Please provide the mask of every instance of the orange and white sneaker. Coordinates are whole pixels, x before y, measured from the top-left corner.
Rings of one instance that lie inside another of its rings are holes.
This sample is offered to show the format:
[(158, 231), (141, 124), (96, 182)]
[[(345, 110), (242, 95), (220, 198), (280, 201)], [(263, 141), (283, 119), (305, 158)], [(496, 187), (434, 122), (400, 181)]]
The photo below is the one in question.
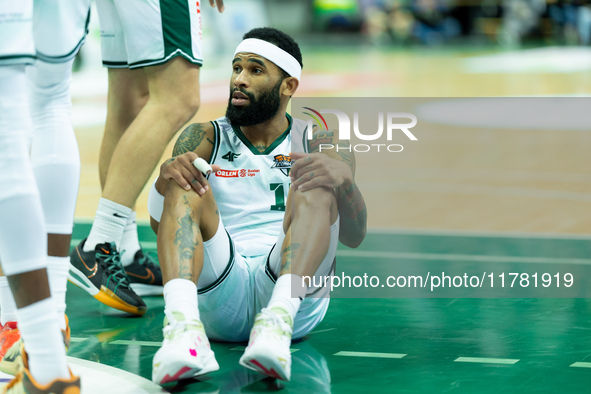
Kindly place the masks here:
[(243, 366), (268, 376), (286, 381), (290, 381), (291, 369), (291, 354), (290, 349), (292, 333), (292, 327), (280, 315), (285, 316), (289, 316), (288, 312), (280, 308), (263, 308), (261, 312), (256, 316), (254, 324), (250, 334), (249, 342), (247, 347), (239, 362)]
[(81, 386), (79, 377), (73, 375), (70, 370), (70, 379), (57, 379), (45, 385), (39, 384), (32, 376), (28, 368), (27, 355), (22, 344), (20, 353), (22, 354), (23, 370), (10, 382), (9, 382), (4, 391), (5, 394), (80, 394), (80, 390)]
[[(21, 351), (23, 343), (20, 333), (15, 322), (7, 322), (0, 331), (0, 371), (15, 376), (23, 370), (23, 364)], [(70, 342), (70, 329), (68, 317), (65, 314), (66, 329), (62, 331), (63, 340), (66, 350), (69, 348)]]
[(20, 332), (17, 327), (17, 322), (7, 322), (4, 326), (0, 326), (0, 361), (6, 353), (15, 343), (19, 341), (21, 337)]
[(22, 370), (22, 359), (20, 351), (23, 344), (20, 331), (18, 330), (16, 322), (7, 322), (0, 331), (0, 353), (1, 357), (0, 362), (0, 371), (14, 376)]

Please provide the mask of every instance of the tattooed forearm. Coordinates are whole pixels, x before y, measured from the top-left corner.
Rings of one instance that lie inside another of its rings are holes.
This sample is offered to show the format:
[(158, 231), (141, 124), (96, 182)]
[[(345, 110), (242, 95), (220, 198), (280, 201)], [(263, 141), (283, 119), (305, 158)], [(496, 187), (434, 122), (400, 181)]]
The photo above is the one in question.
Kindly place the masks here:
[(204, 124), (195, 123), (187, 127), (180, 135), (178, 139), (175, 144), (173, 151), (173, 156), (177, 156), (186, 152), (195, 151), (202, 142), (205, 137), (206, 132), (205, 129)]
[(337, 190), (337, 201), (339, 213), (341, 218), (340, 223), (340, 233), (339, 238), (342, 243), (350, 247), (357, 247), (361, 243), (365, 236), (367, 223), (367, 208), (362, 195), (354, 182), (350, 186)]
[(319, 152), (319, 148), (321, 144), (332, 144), (334, 135), (335, 134), (331, 131), (328, 131), (324, 132), (318, 132), (313, 135), (313, 139), (311, 140), (309, 144), (310, 152)]
[(183, 279), (193, 279), (193, 259), (198, 242), (197, 237), (199, 230), (198, 224), (191, 218), (192, 210), (186, 196), (183, 196), (186, 207), (186, 211), (185, 216), (176, 219), (179, 227), (175, 234), (174, 243), (177, 247), (179, 258), (179, 277)]
[(347, 141), (343, 141), (338, 143), (336, 148), (336, 152), (345, 164), (346, 164), (350, 167), (353, 174), (355, 173), (355, 168), (356, 166), (354, 154), (351, 151), (351, 144)]

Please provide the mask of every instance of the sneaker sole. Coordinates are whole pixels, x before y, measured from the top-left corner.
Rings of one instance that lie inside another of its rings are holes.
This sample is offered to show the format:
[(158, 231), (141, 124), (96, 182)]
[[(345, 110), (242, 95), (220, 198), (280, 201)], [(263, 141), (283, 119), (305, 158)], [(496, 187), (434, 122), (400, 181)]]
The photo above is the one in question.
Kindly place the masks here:
[(88, 278), (74, 266), (70, 265), (68, 276), (68, 281), (87, 292), (100, 302), (115, 309), (141, 316), (145, 314), (147, 307), (136, 307), (125, 302), (108, 288), (102, 285), (100, 290), (96, 288)]
[(137, 295), (141, 297), (146, 296), (163, 296), (163, 286), (152, 285), (139, 283), (131, 283), (131, 287)]
[(244, 356), (239, 360), (240, 365), (264, 375), (277, 379), (285, 381), (289, 381), (290, 377), (286, 373), (279, 363), (275, 360), (271, 359), (265, 355), (260, 354), (245, 358)]
[(215, 359), (215, 356), (212, 354), (208, 359), (205, 364), (204, 368), (192, 368), (185, 365), (181, 362), (177, 363), (180, 364), (170, 369), (178, 371), (171, 376), (168, 372), (166, 375), (160, 378), (153, 377), (153, 382), (157, 384), (162, 385), (169, 383), (175, 382), (184, 379), (186, 379), (204, 375), (208, 373), (213, 372), (219, 370), (219, 365)]

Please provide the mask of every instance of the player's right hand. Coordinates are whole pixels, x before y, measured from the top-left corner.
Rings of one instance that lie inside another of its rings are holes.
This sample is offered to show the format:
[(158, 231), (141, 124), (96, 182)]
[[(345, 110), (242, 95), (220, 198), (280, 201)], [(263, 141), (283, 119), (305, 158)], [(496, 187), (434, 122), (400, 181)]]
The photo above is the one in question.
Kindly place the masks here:
[[(193, 161), (199, 157), (195, 152), (187, 152), (183, 154), (169, 159), (162, 164), (160, 168), (160, 179), (167, 180), (173, 180), (182, 188), (187, 191), (193, 189), (200, 195), (204, 195), (209, 188), (206, 178), (201, 172), (194, 167)], [(217, 165), (212, 165), (213, 172), (217, 171), (221, 168)]]

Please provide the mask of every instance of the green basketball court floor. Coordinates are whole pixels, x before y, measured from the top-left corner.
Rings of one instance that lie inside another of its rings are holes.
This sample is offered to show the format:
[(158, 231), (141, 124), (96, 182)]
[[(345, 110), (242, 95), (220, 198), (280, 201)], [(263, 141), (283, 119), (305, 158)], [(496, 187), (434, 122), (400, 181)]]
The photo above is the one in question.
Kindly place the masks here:
[[(166, 389), (174, 392), (201, 393), (244, 393), (267, 392), (312, 393), (380, 393), (385, 392), (408, 393), (591, 393), (591, 315), (589, 302), (582, 298), (333, 298), (324, 321), (307, 337), (293, 344), (292, 380), (287, 383), (265, 378), (240, 366), (237, 362), (246, 343), (211, 343), (221, 369), (198, 380), (190, 380)], [(586, 263), (590, 252), (589, 239), (580, 238), (516, 235), (471, 235), (398, 231), (394, 232), (371, 232), (358, 250), (338, 249), (337, 272), (363, 267), (375, 273), (392, 271), (394, 261), (404, 261), (408, 264), (443, 260), (475, 261), (490, 267), (495, 259), (525, 261), (548, 270), (548, 257), (554, 268), (569, 262)], [(131, 317), (101, 304), (71, 284), (68, 290), (68, 310), (73, 340), (68, 355), (118, 368), (150, 379), (152, 358), (162, 339), (163, 297), (145, 297), (149, 310), (143, 317)], [(139, 226), (140, 239), (146, 250), (155, 253), (155, 237), (147, 226)], [(79, 224), (75, 227), (73, 243), (89, 232), (89, 224)]]

